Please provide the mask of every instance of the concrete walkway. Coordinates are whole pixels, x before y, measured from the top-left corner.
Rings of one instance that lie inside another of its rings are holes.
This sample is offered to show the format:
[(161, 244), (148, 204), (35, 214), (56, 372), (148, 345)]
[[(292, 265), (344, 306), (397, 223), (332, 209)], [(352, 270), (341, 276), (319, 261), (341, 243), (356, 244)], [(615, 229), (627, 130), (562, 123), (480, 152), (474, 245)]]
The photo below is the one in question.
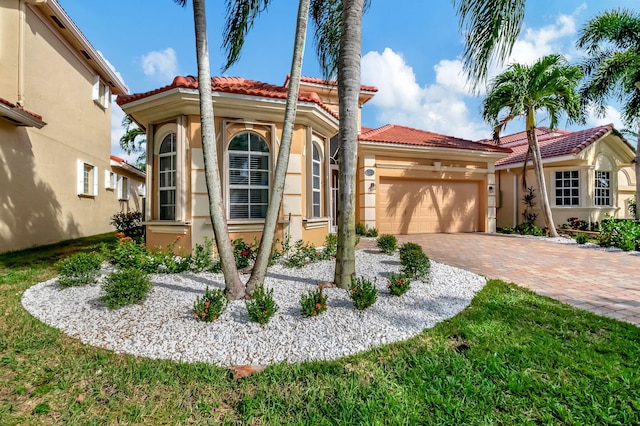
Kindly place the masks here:
[(436, 261), (467, 270), (492, 278), (496, 278), (528, 288), (538, 293), (595, 313), (640, 325), (640, 256), (621, 252), (609, 252), (578, 246), (498, 234), (476, 234), (427, 234), (398, 236), (398, 242), (412, 241), (423, 246), (425, 253)]

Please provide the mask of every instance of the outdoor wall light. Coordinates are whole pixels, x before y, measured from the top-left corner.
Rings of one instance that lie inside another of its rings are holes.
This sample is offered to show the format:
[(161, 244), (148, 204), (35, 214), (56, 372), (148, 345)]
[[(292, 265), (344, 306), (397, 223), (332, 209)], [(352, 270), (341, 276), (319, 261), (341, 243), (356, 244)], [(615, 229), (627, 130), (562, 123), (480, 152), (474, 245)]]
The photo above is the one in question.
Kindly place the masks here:
[(373, 182), (371, 182), (369, 186), (368, 191), (371, 193), (375, 191), (375, 183)]
[(493, 185), (489, 185), (488, 187), (488, 191), (489, 195), (494, 195), (495, 193), (495, 187)]

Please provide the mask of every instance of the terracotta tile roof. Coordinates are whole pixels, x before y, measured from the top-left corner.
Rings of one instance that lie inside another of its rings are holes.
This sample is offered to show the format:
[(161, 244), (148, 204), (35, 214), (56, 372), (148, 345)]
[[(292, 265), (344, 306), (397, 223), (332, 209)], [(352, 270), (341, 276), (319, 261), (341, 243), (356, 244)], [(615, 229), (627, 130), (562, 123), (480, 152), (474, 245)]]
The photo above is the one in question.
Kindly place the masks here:
[[(336, 86), (338, 85), (337, 81), (331, 80), (325, 80), (321, 78), (304, 76), (301, 76), (301, 82), (305, 83), (323, 85)], [(361, 90), (369, 92), (377, 92), (378, 88), (374, 86), (366, 85), (361, 85)], [(286, 87), (288, 83), (289, 79), (289, 75), (287, 75), (284, 86)]]
[(375, 142), (426, 147), (435, 147), (490, 152), (511, 153), (511, 149), (494, 145), (483, 144), (469, 140), (439, 134), (407, 127), (391, 124), (359, 134), (359, 140), (365, 142)]
[[(593, 128), (574, 132), (563, 130), (557, 130), (553, 133), (547, 128), (540, 128), (539, 132), (537, 131), (542, 158), (545, 159), (569, 155), (576, 155), (595, 142), (608, 134), (614, 130), (613, 123)], [(500, 139), (510, 138), (508, 145), (513, 151), (511, 155), (496, 162), (496, 166), (519, 163), (523, 163), (528, 147), (528, 143), (526, 137), (526, 132), (520, 132)]]
[[(250, 80), (238, 77), (212, 77), (212, 91), (220, 93), (229, 93), (260, 97), (264, 97), (276, 99), (286, 99), (287, 95), (287, 88), (283, 86), (279, 86), (253, 80)], [(177, 88), (198, 89), (198, 84), (197, 77), (191, 76), (176, 76), (171, 84), (148, 92), (125, 95), (119, 95), (116, 102), (121, 106), (134, 101), (148, 97)], [(299, 101), (315, 103), (328, 113), (337, 118), (337, 114), (333, 112), (323, 103), (318, 95), (314, 92), (300, 91), (299, 96)]]
[(0, 103), (1, 103), (10, 108), (16, 108), (23, 111), (28, 114), (39, 120), (41, 120), (44, 118), (40, 115), (25, 109), (20, 105), (16, 104), (14, 104), (5, 99), (0, 97)]

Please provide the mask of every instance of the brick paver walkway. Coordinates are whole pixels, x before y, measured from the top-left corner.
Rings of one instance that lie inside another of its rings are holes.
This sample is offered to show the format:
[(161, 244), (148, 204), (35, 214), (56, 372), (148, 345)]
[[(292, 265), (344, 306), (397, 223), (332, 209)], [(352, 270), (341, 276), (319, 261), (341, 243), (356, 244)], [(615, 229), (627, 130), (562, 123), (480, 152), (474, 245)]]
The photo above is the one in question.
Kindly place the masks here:
[(496, 278), (526, 287), (538, 293), (595, 313), (640, 325), (640, 256), (619, 252), (609, 252), (572, 245), (561, 244), (498, 234), (427, 234), (398, 236), (399, 242), (413, 241), (422, 245), (426, 254), (436, 261), (467, 270), (492, 278)]

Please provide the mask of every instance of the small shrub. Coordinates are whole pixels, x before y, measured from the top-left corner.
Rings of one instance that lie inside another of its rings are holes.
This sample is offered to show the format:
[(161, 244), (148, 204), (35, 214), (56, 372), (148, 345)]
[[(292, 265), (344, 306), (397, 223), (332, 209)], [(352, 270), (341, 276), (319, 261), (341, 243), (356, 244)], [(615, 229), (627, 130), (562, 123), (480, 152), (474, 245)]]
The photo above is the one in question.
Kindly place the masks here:
[(79, 286), (96, 282), (101, 266), (102, 261), (100, 256), (96, 253), (76, 253), (58, 263), (59, 276), (58, 281), (62, 288), (73, 286)]
[(321, 253), (321, 260), (327, 260), (331, 259), (335, 257), (337, 253), (337, 234), (327, 234), (324, 243), (324, 247)]
[(152, 273), (157, 271), (157, 263), (154, 258), (149, 252), (144, 245), (136, 243), (131, 237), (128, 237), (121, 233), (117, 233), (116, 236), (120, 238), (115, 247), (111, 252), (111, 259), (113, 264), (122, 268), (133, 268), (142, 270), (148, 273)]
[(532, 223), (522, 223), (517, 225), (515, 229), (516, 232), (522, 235), (543, 236), (545, 235), (545, 231), (541, 228), (537, 226)]
[(180, 248), (179, 254), (175, 254), (175, 246), (183, 237), (179, 234), (175, 240), (168, 244), (166, 250), (159, 248), (151, 254), (156, 271), (160, 273), (178, 273), (186, 271), (190, 269), (192, 260), (190, 255), (186, 255)]
[(240, 269), (247, 268), (254, 256), (252, 248), (250, 245), (246, 244), (242, 238), (234, 239), (232, 243), (234, 257), (235, 259), (237, 268)]
[(377, 228), (373, 227), (369, 228), (367, 226), (366, 237), (374, 238), (378, 236), (378, 232)]
[(190, 258), (190, 269), (195, 272), (199, 272), (203, 271), (210, 272), (214, 271), (218, 267), (218, 262), (213, 259), (213, 240), (205, 237), (205, 241), (203, 245), (197, 244), (196, 245)]
[(302, 295), (300, 301), (301, 307), (301, 311), (302, 315), (307, 317), (316, 316), (323, 312), (327, 309), (327, 296), (323, 294), (322, 288), (318, 288), (318, 289)]
[(584, 244), (588, 242), (588, 235), (584, 233), (581, 232), (576, 235), (575, 239), (578, 244)]
[(376, 242), (377, 246), (382, 252), (386, 254), (390, 254), (394, 253), (397, 247), (397, 240), (395, 236), (390, 234), (383, 234), (378, 237)]
[(400, 260), (402, 267), (402, 273), (407, 277), (411, 279), (423, 279), (429, 273), (430, 265), (430, 260), (423, 251), (422, 247), (420, 245), (409, 242), (404, 244), (400, 248)]
[(219, 318), (226, 308), (228, 303), (228, 301), (223, 291), (218, 289), (209, 290), (207, 285), (204, 295), (201, 297), (197, 297), (193, 309), (193, 313), (195, 318), (201, 321), (208, 322), (212, 322)]
[(355, 231), (356, 235), (358, 235), (362, 236), (366, 235), (367, 229), (366, 225), (363, 223), (357, 223), (355, 226)]
[(615, 219), (608, 215), (600, 224), (600, 231), (598, 238), (600, 245), (605, 247), (614, 246), (626, 251), (635, 250), (640, 249), (640, 221), (625, 219)]
[(359, 310), (363, 310), (374, 304), (377, 299), (377, 289), (368, 279), (361, 277), (358, 278), (354, 277), (350, 285), (349, 294), (355, 307)]
[(637, 197), (638, 196), (634, 195), (635, 196), (627, 200), (627, 207), (629, 212), (632, 216), (634, 218), (636, 217), (637, 207)]
[(270, 319), (279, 309), (273, 298), (273, 289), (265, 291), (264, 286), (261, 284), (255, 288), (251, 299), (245, 302), (248, 314), (251, 320), (260, 324), (266, 324)]
[(113, 215), (111, 218), (110, 224), (114, 226), (118, 232), (123, 233), (127, 236), (133, 238), (141, 238), (144, 234), (144, 227), (142, 224), (143, 216), (142, 212), (120, 212)]
[(390, 273), (388, 277), (388, 288), (391, 294), (395, 296), (400, 296), (406, 293), (410, 288), (410, 279), (407, 277), (401, 274)]
[(146, 298), (151, 288), (150, 280), (148, 276), (145, 272), (138, 269), (123, 269), (110, 273), (105, 279), (102, 288), (105, 293), (100, 299), (108, 308), (112, 309), (127, 305), (139, 303)]
[(296, 268), (302, 267), (309, 263), (319, 260), (323, 256), (316, 249), (314, 245), (310, 243), (305, 243), (301, 240), (297, 240), (294, 246), (291, 250), (285, 262), (285, 266), (291, 268), (295, 267)]
[(512, 234), (516, 233), (516, 230), (513, 228), (509, 226), (504, 226), (506, 227), (498, 228), (497, 232), (504, 234)]

